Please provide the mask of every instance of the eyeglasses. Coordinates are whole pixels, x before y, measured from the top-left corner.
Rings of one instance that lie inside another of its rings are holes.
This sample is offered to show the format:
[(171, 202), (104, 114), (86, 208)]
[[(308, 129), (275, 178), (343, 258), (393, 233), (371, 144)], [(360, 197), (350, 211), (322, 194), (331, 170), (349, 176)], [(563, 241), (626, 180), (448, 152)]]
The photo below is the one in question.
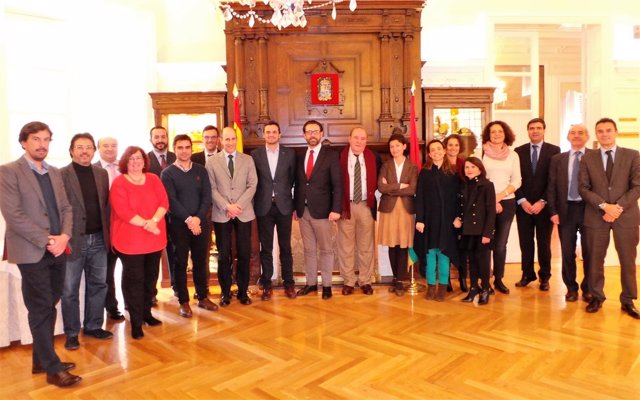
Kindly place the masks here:
[(95, 147), (91, 145), (76, 145), (73, 147), (77, 150), (83, 151), (84, 150), (91, 150), (95, 149)]
[(218, 138), (218, 136), (204, 136), (203, 139), (206, 140), (217, 140)]
[(144, 159), (142, 156), (131, 156), (133, 157), (129, 157), (129, 161), (140, 161)]
[(312, 135), (314, 134), (318, 134), (322, 131), (318, 130), (307, 130), (303, 133)]

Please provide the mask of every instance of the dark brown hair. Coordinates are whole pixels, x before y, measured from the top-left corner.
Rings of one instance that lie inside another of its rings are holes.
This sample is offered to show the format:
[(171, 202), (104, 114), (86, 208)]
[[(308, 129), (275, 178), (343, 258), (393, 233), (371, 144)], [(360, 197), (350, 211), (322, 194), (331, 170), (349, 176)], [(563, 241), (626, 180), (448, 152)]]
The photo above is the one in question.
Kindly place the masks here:
[(448, 142), (452, 139), (456, 139), (459, 144), (459, 153), (463, 153), (465, 149), (464, 143), (462, 141), (459, 135), (457, 134), (452, 134), (448, 136), (443, 140), (443, 145), (446, 151), (447, 145), (448, 147)]
[(19, 142), (22, 143), (26, 141), (31, 134), (37, 133), (44, 130), (48, 131), (51, 137), (53, 135), (48, 125), (42, 122), (37, 121), (33, 121), (23, 126), (19, 134)]
[(486, 178), (486, 170), (480, 158), (474, 156), (470, 156), (466, 158), (465, 163), (468, 162), (476, 166), (480, 171), (480, 175), (482, 178)]
[[(431, 170), (433, 166), (433, 160), (429, 157), (430, 147), (433, 144), (439, 144), (445, 149), (444, 143), (437, 139), (433, 139), (427, 143), (425, 147), (426, 152), (427, 156), (425, 161), (424, 168), (425, 169)], [(449, 162), (448, 157), (444, 154), (442, 169), (443, 172), (448, 175), (457, 175), (457, 165), (453, 165)]]
[(129, 158), (137, 152), (140, 152), (144, 160), (143, 173), (147, 172), (150, 166), (150, 161), (148, 156), (143, 150), (143, 149), (137, 146), (128, 146), (125, 150), (121, 157), (120, 162), (119, 160), (118, 165), (119, 171), (123, 174), (128, 174), (128, 166)]
[(500, 125), (503, 129), (505, 137), (504, 142), (507, 146), (511, 146), (515, 141), (515, 136), (512, 130), (508, 124), (503, 121), (497, 120), (488, 123), (483, 130), (481, 137), (482, 137), (482, 144), (490, 141), (490, 130), (493, 125)]

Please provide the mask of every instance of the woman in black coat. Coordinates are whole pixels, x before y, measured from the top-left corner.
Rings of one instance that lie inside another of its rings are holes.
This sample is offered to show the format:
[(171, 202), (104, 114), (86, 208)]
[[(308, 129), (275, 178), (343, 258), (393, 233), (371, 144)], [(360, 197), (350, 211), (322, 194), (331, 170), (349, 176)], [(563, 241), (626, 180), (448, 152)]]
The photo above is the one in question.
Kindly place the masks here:
[[(416, 192), (416, 230), (422, 234), (421, 246), (424, 250), (419, 259), (424, 260), (424, 251), (426, 251), (426, 271), (428, 286), (427, 299), (444, 300), (449, 279), (449, 268), (450, 262), (457, 266), (458, 260), (458, 249), (457, 234), (454, 223), (460, 212), (458, 203), (459, 181), (456, 165), (449, 162), (445, 155), (443, 144), (438, 140), (433, 140), (428, 143), (426, 148), (429, 156), (424, 168), (420, 173)], [(436, 293), (436, 265), (438, 273), (437, 280), (439, 284)]]
[[(494, 237), (496, 208), (495, 203), (495, 191), (493, 183), (486, 178), (486, 171), (482, 161), (478, 158), (471, 156), (465, 160), (464, 168), (466, 180), (460, 193), (460, 203), (462, 228), (460, 245), (463, 255), (469, 258), (470, 283), (471, 287), (468, 294), (462, 301), (472, 303), (476, 295), (480, 293), (478, 305), (488, 304), (490, 285), (489, 281), (490, 275), (491, 245)], [(480, 278), (482, 291), (478, 288), (478, 278)]]

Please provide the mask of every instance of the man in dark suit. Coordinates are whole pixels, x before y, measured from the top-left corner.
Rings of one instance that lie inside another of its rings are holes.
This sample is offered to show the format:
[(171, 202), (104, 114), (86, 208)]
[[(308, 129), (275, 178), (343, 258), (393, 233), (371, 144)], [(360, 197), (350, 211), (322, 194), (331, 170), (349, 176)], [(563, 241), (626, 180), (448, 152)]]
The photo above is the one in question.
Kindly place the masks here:
[[(98, 150), (100, 158), (94, 165), (102, 168), (107, 171), (109, 179), (109, 189), (113, 181), (120, 174), (117, 161), (118, 143), (116, 139), (112, 137), (104, 137), (98, 140)], [(106, 275), (107, 290), (105, 302), (105, 307), (110, 319), (117, 321), (124, 321), (125, 317), (118, 309), (118, 301), (116, 296), (115, 273), (115, 268), (118, 257), (109, 246), (107, 253), (107, 277)]]
[(560, 152), (560, 147), (544, 142), (546, 123), (542, 118), (534, 118), (528, 122), (527, 127), (530, 142), (514, 149), (520, 158), (520, 165), (522, 180), (522, 184), (515, 194), (517, 203), (516, 214), (521, 254), (521, 260), (522, 276), (520, 281), (516, 283), (516, 287), (524, 287), (537, 279), (534, 267), (534, 255), (536, 243), (538, 250), (538, 255), (540, 290), (549, 291), (549, 281), (551, 274), (551, 236), (553, 227), (547, 207), (547, 188), (551, 158)]
[(322, 144), (323, 128), (321, 124), (313, 119), (305, 123), (303, 127), (304, 138), (308, 142), (308, 147), (304, 154), (298, 157), (296, 170), (295, 199), (296, 212), (304, 245), (306, 285), (296, 293), (300, 295), (306, 295), (317, 290), (317, 273), (319, 267), (322, 277), (322, 299), (328, 299), (332, 298), (332, 274), (334, 263), (334, 255), (331, 234), (331, 222), (336, 221), (341, 217), (342, 209), (342, 181), (338, 154)]
[(219, 134), (218, 128), (212, 125), (207, 125), (203, 130), (203, 142), (205, 147), (204, 151), (193, 153), (191, 157), (191, 161), (199, 164), (204, 166), (206, 164), (206, 160), (218, 152)]
[(615, 121), (609, 118), (602, 118), (595, 125), (597, 139), (601, 149), (584, 155), (580, 164), (579, 192), (585, 203), (584, 223), (586, 232), (590, 266), (589, 277), (589, 289), (593, 297), (585, 310), (590, 313), (597, 312), (606, 298), (604, 292), (604, 262), (610, 239), (610, 231), (613, 231), (614, 242), (621, 268), (622, 292), (620, 296), (622, 310), (634, 318), (640, 319), (640, 314), (633, 303), (637, 296), (636, 269), (636, 258), (639, 239), (640, 211), (638, 205), (640, 194), (640, 155), (638, 151), (617, 146), (616, 139), (618, 133)]
[(74, 363), (61, 362), (54, 349), (54, 329), (57, 312), (55, 307), (61, 297), (64, 281), (67, 245), (72, 233), (73, 217), (59, 170), (45, 163), (52, 134), (48, 126), (41, 122), (30, 122), (20, 130), (19, 141), (26, 153), (16, 161), (0, 166), (0, 208), (6, 223), (6, 242), (8, 261), (17, 264), (21, 274), (23, 299), (28, 312), (29, 327), (33, 338), (33, 363), (32, 370), (33, 374), (46, 372), (48, 383), (62, 387), (78, 384), (81, 378), (67, 371), (76, 367)]
[(293, 149), (280, 145), (281, 134), (279, 124), (274, 121), (269, 121), (264, 127), (265, 146), (255, 149), (252, 154), (258, 178), (258, 183), (254, 200), (254, 207), (257, 218), (258, 230), (261, 248), (260, 253), (262, 272), (260, 280), (263, 290), (261, 299), (265, 301), (270, 299), (272, 295), (273, 259), (273, 247), (274, 225), (277, 231), (282, 278), (286, 296), (291, 299), (295, 299), (296, 295), (293, 274), (293, 260), (291, 246), (292, 214), (294, 209), (292, 190), (295, 180), (296, 157)]
[[(342, 295), (352, 295), (357, 282), (364, 295), (373, 295), (372, 285), (374, 268), (374, 242), (375, 220), (377, 212), (377, 205), (375, 194), (377, 187), (377, 174), (381, 164), (380, 156), (367, 147), (367, 132), (361, 127), (355, 127), (351, 132), (349, 138), (349, 145), (340, 153), (340, 164), (342, 175), (343, 192), (342, 201), (342, 218), (337, 222), (338, 232), (336, 243), (338, 254), (338, 262), (344, 282)], [(358, 269), (358, 275), (354, 272)]]
[(107, 252), (110, 247), (109, 232), (109, 182), (107, 170), (91, 164), (95, 150), (94, 138), (88, 133), (79, 133), (72, 137), (69, 151), (73, 161), (61, 170), (66, 193), (73, 210), (73, 229), (70, 244), (71, 251), (67, 258), (65, 279), (62, 297), (62, 313), (66, 338), (65, 349), (72, 350), (79, 348), (78, 337), (81, 325), (79, 289), (83, 272), (85, 277), (85, 297), (83, 327), (85, 336), (91, 336), (98, 339), (109, 339), (113, 337), (112, 333), (102, 328), (104, 320), (104, 307), (107, 289), (106, 279), (107, 273)]
[[(578, 288), (582, 290), (583, 299), (588, 302), (591, 297), (588, 288), (589, 265), (588, 248), (584, 228), (584, 214), (585, 204), (578, 191), (579, 185), (578, 181), (580, 160), (585, 153), (594, 151), (585, 147), (589, 138), (588, 129), (582, 124), (571, 125), (567, 138), (571, 145), (571, 150), (556, 155), (552, 158), (549, 173), (547, 204), (551, 221), (558, 226), (562, 255), (562, 279), (567, 288), (565, 300), (572, 303), (578, 299)], [(582, 281), (579, 286), (576, 280), (576, 245), (578, 232), (580, 233), (584, 272)]]
[[(150, 131), (150, 141), (154, 149), (148, 153), (150, 164), (148, 172), (153, 173), (159, 177), (164, 169), (176, 161), (176, 154), (168, 150), (168, 134), (166, 128), (159, 126), (155, 126)], [(168, 267), (171, 285), (174, 291), (174, 295), (178, 298), (174, 277), (174, 247), (167, 229), (167, 245), (166, 250)], [(157, 304), (157, 290), (156, 288), (153, 299), (153, 305)], [(165, 215), (167, 226), (170, 224), (169, 213)]]
[(257, 179), (253, 158), (236, 150), (237, 138), (235, 130), (230, 127), (224, 127), (222, 134), (222, 140), (223, 150), (207, 160), (206, 167), (211, 185), (213, 203), (212, 214), (218, 249), (218, 274), (221, 290), (220, 306), (230, 306), (231, 298), (232, 270), (232, 232), (235, 231), (237, 262), (237, 278), (238, 292), (237, 297), (241, 304), (248, 305), (252, 303), (247, 293), (249, 282), (249, 261), (251, 250), (251, 221), (255, 219), (255, 215), (252, 201), (256, 191)]

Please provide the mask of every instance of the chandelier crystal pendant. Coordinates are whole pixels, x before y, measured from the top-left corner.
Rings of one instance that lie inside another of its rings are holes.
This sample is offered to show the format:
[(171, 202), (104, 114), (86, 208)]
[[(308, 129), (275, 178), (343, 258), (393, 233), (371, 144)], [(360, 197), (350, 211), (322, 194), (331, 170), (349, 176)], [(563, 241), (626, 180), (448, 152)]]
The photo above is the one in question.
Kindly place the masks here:
[[(347, 0), (326, 0), (319, 4), (313, 4), (313, 0), (260, 0), (264, 5), (268, 5), (273, 9), (273, 13), (270, 19), (265, 19), (261, 17), (255, 12), (256, 0), (213, 0), (216, 7), (221, 9), (225, 20), (230, 22), (233, 18), (242, 19), (249, 19), (248, 23), (251, 28), (254, 26), (256, 20), (262, 23), (270, 23), (279, 29), (286, 28), (290, 26), (303, 28), (308, 24), (305, 15), (305, 10), (310, 10), (332, 5), (332, 19), (335, 20), (337, 15), (335, 5)], [(238, 4), (251, 8), (245, 13), (239, 13), (233, 8), (233, 4)], [(352, 12), (356, 10), (357, 6), (357, 0), (349, 0), (349, 8)]]

